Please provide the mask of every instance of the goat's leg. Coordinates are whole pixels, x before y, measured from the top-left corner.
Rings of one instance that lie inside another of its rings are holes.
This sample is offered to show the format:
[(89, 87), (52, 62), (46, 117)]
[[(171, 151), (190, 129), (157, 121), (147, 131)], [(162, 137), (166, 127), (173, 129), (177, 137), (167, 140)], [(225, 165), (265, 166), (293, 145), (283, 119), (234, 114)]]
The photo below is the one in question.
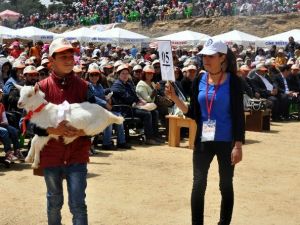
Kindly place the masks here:
[(32, 147), (34, 144), (34, 152), (35, 152), (34, 156), (34, 160), (32, 166), (32, 168), (37, 168), (39, 167), (40, 159), (40, 153), (41, 151), (48, 142), (50, 138), (49, 136), (45, 137), (40, 137), (36, 135), (33, 139), (36, 139), (33, 141), (32, 139)]
[(25, 159), (25, 162), (32, 163), (34, 158), (35, 150), (34, 145), (35, 147), (34, 143), (35, 139), (33, 138), (31, 141), (30, 149), (29, 150), (27, 155)]

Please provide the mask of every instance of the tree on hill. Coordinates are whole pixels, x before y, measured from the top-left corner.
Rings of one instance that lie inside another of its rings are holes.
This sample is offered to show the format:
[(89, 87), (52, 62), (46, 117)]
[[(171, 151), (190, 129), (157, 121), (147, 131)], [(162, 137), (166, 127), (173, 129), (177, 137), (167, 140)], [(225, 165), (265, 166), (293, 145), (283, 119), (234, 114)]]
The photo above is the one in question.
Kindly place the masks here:
[(5, 0), (0, 0), (0, 11), (2, 11), (7, 9), (15, 11), (20, 13), (26, 16), (28, 16), (38, 12), (40, 13), (44, 13), (46, 10), (46, 6), (42, 5), (40, 1), (41, 0)]

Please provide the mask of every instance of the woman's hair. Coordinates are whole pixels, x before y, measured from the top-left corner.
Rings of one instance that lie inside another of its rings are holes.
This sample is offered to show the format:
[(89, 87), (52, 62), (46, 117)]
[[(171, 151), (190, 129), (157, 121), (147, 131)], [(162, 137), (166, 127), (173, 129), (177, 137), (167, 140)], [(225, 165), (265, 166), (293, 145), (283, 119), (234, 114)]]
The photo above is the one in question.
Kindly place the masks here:
[[(237, 75), (237, 66), (236, 57), (235, 55), (229, 47), (228, 49), (225, 60), (222, 64), (221, 66), (223, 71), (223, 72), (227, 72), (231, 74), (232, 75)], [(221, 53), (220, 55), (222, 55)]]

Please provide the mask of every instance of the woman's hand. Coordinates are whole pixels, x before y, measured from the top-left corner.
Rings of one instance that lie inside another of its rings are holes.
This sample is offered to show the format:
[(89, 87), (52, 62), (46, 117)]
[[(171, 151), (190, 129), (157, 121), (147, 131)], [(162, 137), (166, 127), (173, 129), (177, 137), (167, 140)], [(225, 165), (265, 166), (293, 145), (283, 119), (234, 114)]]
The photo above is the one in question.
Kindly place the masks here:
[(174, 88), (168, 81), (165, 86), (165, 94), (167, 97), (173, 101), (174, 101), (174, 100), (177, 96)]
[(240, 144), (237, 145), (236, 144), (232, 150), (231, 155), (231, 164), (234, 165), (240, 162), (241, 160), (242, 162), (242, 145), (238, 145)]
[(161, 86), (159, 82), (156, 83), (154, 88), (157, 90), (160, 90)]
[(47, 130), (48, 134), (52, 134), (60, 136), (72, 137), (79, 136), (84, 136), (86, 135), (82, 129), (78, 129), (67, 124), (69, 122), (67, 121), (62, 121), (56, 128), (52, 128), (52, 127), (47, 128)]

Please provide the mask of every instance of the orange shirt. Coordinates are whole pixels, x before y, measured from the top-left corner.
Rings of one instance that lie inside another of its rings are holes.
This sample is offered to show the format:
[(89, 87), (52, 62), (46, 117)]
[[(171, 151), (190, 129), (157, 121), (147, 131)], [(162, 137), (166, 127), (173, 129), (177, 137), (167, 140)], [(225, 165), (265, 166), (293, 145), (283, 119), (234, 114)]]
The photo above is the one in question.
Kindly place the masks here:
[(41, 52), (38, 48), (34, 47), (32, 47), (29, 52), (29, 57), (34, 56), (35, 56), (38, 62), (40, 62), (41, 58)]

